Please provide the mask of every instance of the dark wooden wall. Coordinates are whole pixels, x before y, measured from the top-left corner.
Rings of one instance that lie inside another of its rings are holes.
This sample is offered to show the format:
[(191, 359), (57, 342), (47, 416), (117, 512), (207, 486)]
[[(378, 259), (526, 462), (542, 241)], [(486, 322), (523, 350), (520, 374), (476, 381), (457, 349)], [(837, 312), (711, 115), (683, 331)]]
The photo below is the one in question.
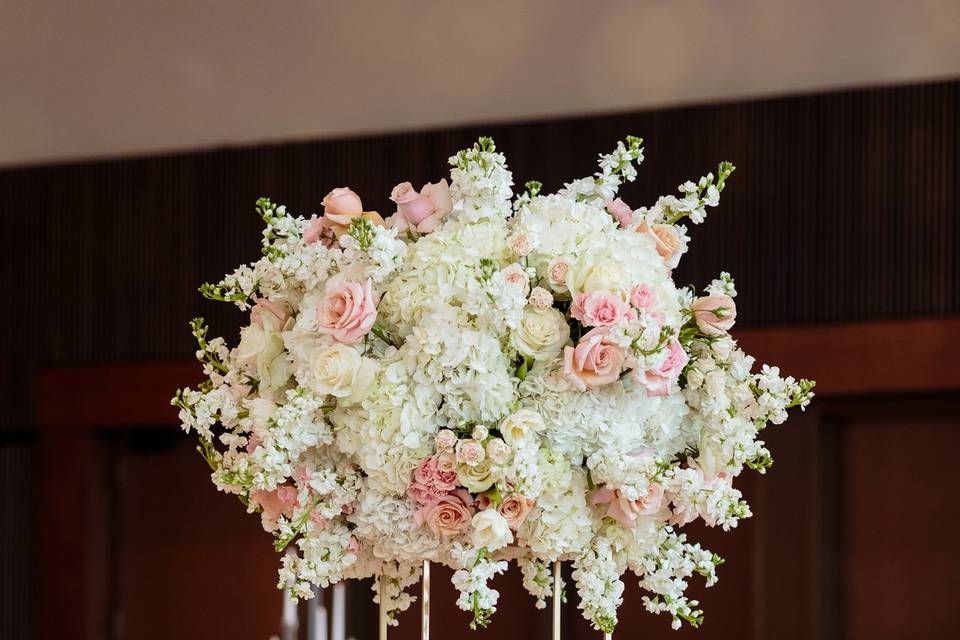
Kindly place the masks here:
[(29, 637), (30, 620), (19, 614), (30, 600), (32, 532), (43, 525), (46, 506), (32, 502), (38, 374), (43, 368), (74, 364), (186, 357), (193, 349), (185, 322), (198, 313), (211, 320), (215, 331), (231, 336), (240, 319), (229, 307), (202, 301), (194, 289), (258, 254), (259, 222), (252, 211), (254, 199), (265, 194), (308, 216), (331, 187), (349, 184), (363, 196), (366, 206), (387, 212), (389, 189), (402, 179), (420, 183), (446, 175), (446, 158), (481, 135), (492, 135), (507, 156), (517, 183), (538, 178), (551, 190), (566, 180), (593, 172), (595, 157), (628, 133), (646, 137), (647, 161), (623, 196), (637, 207), (730, 159), (739, 167), (705, 226), (693, 229), (694, 241), (676, 280), (703, 285), (724, 268), (738, 278), (741, 325), (808, 324), (947, 315), (960, 313), (960, 80), (935, 83), (507, 125), (483, 126), (367, 138), (244, 148), (0, 171), (0, 209), (6, 241), (0, 260), (7, 295), (0, 355), (4, 410), (0, 412), (0, 476), (5, 499), (0, 514), (0, 636)]

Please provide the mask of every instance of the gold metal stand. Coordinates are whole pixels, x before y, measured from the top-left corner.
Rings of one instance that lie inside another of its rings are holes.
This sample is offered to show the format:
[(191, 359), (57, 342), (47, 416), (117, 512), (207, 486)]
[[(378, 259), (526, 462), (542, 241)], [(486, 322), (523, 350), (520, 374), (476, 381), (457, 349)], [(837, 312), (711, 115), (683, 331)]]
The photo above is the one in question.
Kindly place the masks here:
[(553, 578), (553, 615), (552, 636), (553, 640), (560, 640), (561, 636), (561, 562), (557, 559), (554, 563)]
[(386, 576), (382, 573), (379, 580), (379, 587), (378, 591), (379, 595), (379, 640), (387, 640), (388, 620), (386, 598), (386, 585), (385, 587)]
[(422, 594), (421, 617), (421, 636), (422, 640), (429, 640), (430, 614), (430, 561), (424, 561), (422, 572)]

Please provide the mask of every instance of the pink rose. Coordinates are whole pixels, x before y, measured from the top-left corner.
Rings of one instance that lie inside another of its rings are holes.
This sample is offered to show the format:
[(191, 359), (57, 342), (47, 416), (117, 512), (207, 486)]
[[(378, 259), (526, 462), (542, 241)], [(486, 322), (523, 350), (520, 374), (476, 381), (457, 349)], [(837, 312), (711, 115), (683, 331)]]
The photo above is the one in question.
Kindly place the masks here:
[(667, 357), (659, 367), (642, 372), (634, 369), (634, 377), (647, 391), (647, 396), (664, 396), (668, 395), (690, 359), (676, 338), (672, 338), (667, 344)]
[(442, 179), (439, 183), (426, 183), (419, 194), (409, 182), (400, 183), (393, 188), (390, 199), (396, 203), (398, 209), (397, 214), (392, 219), (392, 225), (402, 231), (412, 227), (421, 233), (428, 233), (434, 230), (444, 218), (452, 209), (452, 201), (446, 180)]
[(429, 504), (424, 506), (414, 514), (415, 525), (421, 526), (425, 524), (435, 535), (446, 537), (461, 534), (469, 528), (472, 516), (471, 507), (474, 501), (466, 491), (461, 489), (444, 496)]
[(424, 459), (413, 473), (413, 480), (407, 490), (407, 494), (410, 498), (423, 505), (428, 504), (452, 491), (456, 488), (456, 471), (447, 468), (441, 469), (439, 464), (440, 460), (439, 456), (434, 455)]
[(641, 516), (654, 516), (660, 511), (664, 503), (664, 488), (658, 484), (650, 483), (648, 487), (648, 491), (646, 495), (636, 500), (629, 500), (618, 490), (611, 490), (607, 488), (600, 488), (592, 495), (590, 501), (590, 505), (607, 504), (608, 508), (606, 514), (627, 527), (633, 527)]
[(606, 202), (605, 205), (606, 210), (618, 221), (621, 227), (626, 227), (631, 223), (633, 211), (622, 199), (618, 198), (614, 200)]
[(332, 190), (325, 196), (321, 204), (324, 208), (324, 224), (327, 228), (348, 227), (353, 218), (360, 217), (363, 213), (363, 207), (360, 197), (348, 187), (340, 187)]
[(511, 529), (518, 530), (520, 526), (526, 519), (535, 503), (533, 500), (518, 493), (513, 493), (505, 497), (498, 507), (498, 512), (504, 517)]
[(633, 288), (630, 295), (630, 301), (637, 309), (651, 309), (656, 303), (656, 294), (646, 285), (640, 285)]
[(564, 350), (564, 375), (573, 385), (581, 391), (598, 387), (614, 381), (619, 377), (625, 357), (623, 350), (609, 339), (606, 328), (598, 327), (585, 334), (576, 347), (567, 346)]
[(477, 466), (485, 459), (485, 449), (483, 445), (475, 440), (468, 439), (458, 441), (456, 448), (456, 460), (461, 463), (471, 467)]
[(505, 283), (519, 288), (526, 292), (529, 284), (529, 277), (524, 267), (517, 263), (513, 263), (506, 266), (502, 271)]
[(707, 336), (719, 336), (727, 333), (734, 325), (736, 317), (736, 305), (732, 298), (726, 295), (713, 295), (699, 298), (693, 303), (691, 310), (699, 328)]
[(318, 328), (321, 333), (333, 336), (336, 341), (345, 344), (352, 344), (361, 340), (369, 331), (376, 319), (376, 310), (371, 281), (369, 279), (363, 284), (352, 282), (338, 282), (328, 286), (317, 312), (318, 316)]
[(291, 315), (290, 306), (283, 302), (274, 302), (264, 298), (257, 298), (255, 306), (251, 309), (251, 324), (255, 324), (263, 328), (278, 331), (282, 329)]
[(614, 325), (622, 319), (631, 315), (632, 311), (624, 301), (617, 295), (606, 291), (595, 291), (588, 293), (581, 293), (576, 296), (570, 309), (570, 314), (585, 326), (593, 327)]

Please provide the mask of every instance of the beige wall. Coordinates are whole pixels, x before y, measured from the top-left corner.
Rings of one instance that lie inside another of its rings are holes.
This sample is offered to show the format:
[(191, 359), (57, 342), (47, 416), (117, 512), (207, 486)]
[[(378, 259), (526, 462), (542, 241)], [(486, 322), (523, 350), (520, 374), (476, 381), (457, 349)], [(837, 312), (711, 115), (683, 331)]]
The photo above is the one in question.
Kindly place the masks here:
[(0, 165), (275, 140), (309, 138), (488, 121), (584, 113), (960, 75), (960, 0), (753, 0), (546, 1), (480, 2), (419, 0), (387, 2), (148, 0), (5, 0), (0, 7)]

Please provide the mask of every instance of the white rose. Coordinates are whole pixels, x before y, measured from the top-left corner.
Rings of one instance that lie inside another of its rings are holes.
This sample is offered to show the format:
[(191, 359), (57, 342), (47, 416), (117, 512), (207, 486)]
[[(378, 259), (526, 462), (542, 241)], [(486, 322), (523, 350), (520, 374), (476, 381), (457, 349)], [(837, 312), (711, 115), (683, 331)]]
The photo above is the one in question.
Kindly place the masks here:
[(502, 422), (499, 427), (505, 441), (515, 449), (530, 445), (534, 440), (537, 434), (545, 429), (545, 425), (539, 413), (531, 409), (521, 409), (506, 417)]
[(715, 370), (708, 373), (705, 377), (705, 387), (708, 394), (713, 397), (720, 397), (724, 395), (725, 390), (726, 376), (724, 372), (720, 370)]
[(589, 256), (577, 262), (576, 267), (570, 270), (567, 275), (567, 285), (571, 292), (578, 293), (584, 292), (603, 291), (617, 292), (627, 296), (632, 286), (622, 264), (612, 257), (596, 258)]
[(359, 402), (370, 390), (376, 369), (375, 363), (368, 359), (362, 358), (357, 350), (350, 346), (337, 344), (329, 347), (320, 348), (313, 353), (310, 364), (311, 378), (315, 392), (322, 394), (329, 394), (339, 398), (344, 398), (349, 403)]
[(472, 432), (472, 438), (478, 441), (485, 441), (489, 434), (487, 427), (483, 425), (476, 425)]
[(557, 356), (569, 339), (570, 329), (563, 315), (558, 310), (551, 308), (542, 309), (528, 304), (524, 309), (520, 322), (511, 335), (511, 343), (518, 352), (535, 360), (550, 360)]
[(495, 509), (486, 509), (475, 514), (472, 520), (472, 543), (475, 548), (485, 548), (491, 552), (499, 549), (513, 542), (513, 535), (506, 519)]
[(241, 330), (241, 339), (236, 351), (236, 357), (241, 361), (252, 366), (256, 369), (259, 380), (259, 388), (263, 390), (275, 389), (284, 385), (290, 375), (290, 363), (285, 354), (283, 338), (281, 333), (258, 325), (251, 325)]

